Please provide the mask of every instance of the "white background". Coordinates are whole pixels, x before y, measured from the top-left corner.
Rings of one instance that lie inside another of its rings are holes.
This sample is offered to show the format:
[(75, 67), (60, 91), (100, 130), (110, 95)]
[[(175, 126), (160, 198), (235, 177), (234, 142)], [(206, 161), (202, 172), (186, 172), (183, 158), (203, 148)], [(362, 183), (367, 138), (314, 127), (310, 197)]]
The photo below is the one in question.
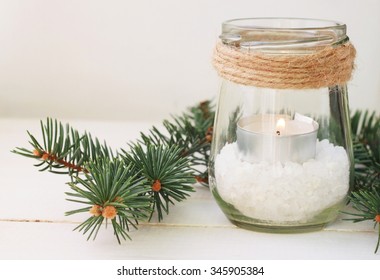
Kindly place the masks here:
[(222, 21), (233, 18), (250, 17), (301, 17), (329, 19), (347, 23), (349, 35), (358, 52), (354, 77), (349, 86), (351, 108), (378, 108), (380, 104), (380, 0), (315, 0), (311, 1), (249, 0), (232, 1), (224, 0), (165, 0), (155, 1), (143, 0), (135, 1), (65, 0), (0, 0), (0, 117), (28, 117), (44, 118), (48, 116), (63, 118), (75, 118), (105, 120), (159, 120), (181, 110), (194, 103), (218, 95), (219, 80), (210, 63), (212, 50), (219, 34)]

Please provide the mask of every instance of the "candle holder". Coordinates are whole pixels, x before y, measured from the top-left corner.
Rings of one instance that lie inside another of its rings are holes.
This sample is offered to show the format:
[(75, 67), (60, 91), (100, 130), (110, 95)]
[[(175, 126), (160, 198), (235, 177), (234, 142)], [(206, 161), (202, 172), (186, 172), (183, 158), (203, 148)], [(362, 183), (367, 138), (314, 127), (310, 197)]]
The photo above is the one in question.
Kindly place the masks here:
[(215, 49), (213, 63), (222, 80), (214, 131), (209, 171), (210, 188), (217, 202), (227, 217), (238, 226), (259, 231), (274, 232), (294, 232), (318, 230), (334, 220), (345, 203), (352, 184), (353, 161), (346, 82), (350, 79), (356, 50), (349, 42), (344, 24), (321, 20), (264, 18), (231, 20), (223, 23), (221, 39)]
[(317, 122), (309, 118), (296, 113), (293, 121), (288, 115), (267, 115), (246, 117), (239, 120), (237, 124), (237, 144), (243, 160), (250, 162), (268, 162), (272, 163), (279, 162), (284, 163), (288, 161), (302, 163), (314, 158), (316, 151), (317, 133), (319, 126)]

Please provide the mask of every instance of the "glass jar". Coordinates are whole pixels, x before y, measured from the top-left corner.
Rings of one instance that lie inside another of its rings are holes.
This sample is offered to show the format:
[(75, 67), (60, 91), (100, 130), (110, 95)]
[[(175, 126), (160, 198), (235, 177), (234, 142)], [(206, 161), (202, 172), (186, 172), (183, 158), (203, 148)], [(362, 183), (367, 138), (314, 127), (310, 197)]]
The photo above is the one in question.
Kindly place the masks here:
[[(345, 205), (352, 183), (353, 158), (346, 81), (338, 80), (336, 84), (319, 86), (309, 82), (307, 73), (302, 77), (304, 85), (299, 86), (292, 78), (299, 72), (292, 72), (287, 75), (280, 72), (275, 75), (290, 76), (290, 86), (283, 86), (281, 81), (272, 83), (271, 70), (278, 59), (306, 58), (312, 61), (303, 65), (290, 65), (294, 71), (312, 66), (320, 60), (310, 55), (319, 55), (321, 50), (335, 51), (339, 47), (348, 43), (345, 25), (329, 21), (305, 19), (259, 18), (230, 20), (222, 24), (221, 45), (243, 54), (248, 53), (262, 55), (264, 60), (269, 57), (271, 61), (262, 65), (265, 69), (264, 84), (244, 84), (222, 74), (232, 65), (219, 65), (218, 73), (223, 77), (217, 108), (209, 169), (211, 191), (221, 209), (231, 222), (241, 227), (259, 231), (272, 232), (297, 232), (318, 230), (336, 218), (341, 208)], [(339, 66), (344, 60), (333, 61), (322, 67)], [(323, 75), (327, 80), (329, 73), (328, 69)], [(240, 60), (240, 66), (246, 64)], [(256, 80), (255, 76), (248, 79)]]

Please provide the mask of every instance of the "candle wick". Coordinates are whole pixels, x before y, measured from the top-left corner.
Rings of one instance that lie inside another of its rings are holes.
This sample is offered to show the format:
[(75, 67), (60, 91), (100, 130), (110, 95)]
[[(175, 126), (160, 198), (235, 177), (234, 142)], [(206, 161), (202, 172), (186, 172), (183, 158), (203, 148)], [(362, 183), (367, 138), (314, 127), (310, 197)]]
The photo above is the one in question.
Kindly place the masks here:
[(278, 135), (280, 135), (281, 134), (279, 130), (277, 130), (276, 133)]

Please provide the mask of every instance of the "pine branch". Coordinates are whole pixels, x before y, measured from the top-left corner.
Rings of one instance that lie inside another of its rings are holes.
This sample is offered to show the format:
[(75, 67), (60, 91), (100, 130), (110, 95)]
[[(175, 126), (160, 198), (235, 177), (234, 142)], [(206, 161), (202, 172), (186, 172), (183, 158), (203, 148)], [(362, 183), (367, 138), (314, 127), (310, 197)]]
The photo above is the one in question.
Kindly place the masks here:
[[(355, 173), (354, 190), (350, 195), (350, 201), (357, 213), (345, 213), (355, 217), (347, 220), (351, 220), (354, 222), (359, 222), (367, 220), (373, 220), (375, 228), (380, 222), (380, 136), (380, 118), (376, 116), (375, 112), (371, 113), (367, 112), (356, 111), (351, 118), (351, 127), (352, 133), (355, 163)], [(378, 251), (380, 242), (380, 227), (378, 227), (378, 238), (375, 253)]]
[(375, 112), (369, 114), (369, 111), (364, 112), (358, 111), (353, 114), (351, 121), (352, 135), (354, 144), (355, 172), (355, 180), (354, 191), (363, 190), (369, 190), (373, 188), (380, 188), (380, 159), (379, 155), (380, 147), (380, 117), (376, 117)]
[(214, 106), (210, 101), (204, 101), (195, 106), (191, 107), (181, 115), (176, 117), (174, 116), (172, 121), (164, 120), (163, 125), (166, 131), (162, 132), (157, 127), (153, 127), (148, 134), (141, 133), (141, 143), (148, 145), (164, 145), (169, 146), (176, 145), (181, 148), (181, 156), (189, 158), (191, 168), (197, 181), (207, 186), (208, 184), (208, 174), (207, 167), (210, 154), (214, 116), (215, 115)]
[(239, 105), (229, 116), (229, 120), (227, 129), (222, 133), (223, 140), (221, 141), (224, 143), (232, 143), (236, 141), (237, 139), (237, 133), (236, 135), (237, 128), (237, 124), (242, 115), (241, 108)]
[(190, 192), (194, 191), (192, 186), (195, 182), (194, 177), (189, 166), (189, 160), (181, 155), (181, 148), (175, 145), (171, 146), (164, 146), (160, 144), (156, 145), (150, 144), (144, 147), (139, 144), (133, 144), (129, 153), (123, 150), (122, 156), (127, 164), (131, 164), (135, 170), (140, 171), (142, 176), (146, 179), (150, 188), (147, 192), (153, 199), (152, 210), (157, 210), (159, 222), (163, 219), (163, 212), (169, 214), (169, 204), (174, 204), (174, 201), (180, 202), (188, 197)]
[(54, 173), (63, 174), (68, 174), (72, 176), (76, 175), (80, 172), (87, 172), (83, 165), (90, 161), (98, 161), (96, 159), (113, 158), (112, 150), (105, 143), (101, 145), (97, 138), (93, 139), (91, 135), (87, 133), (81, 135), (67, 124), (65, 126), (60, 122), (47, 117), (46, 123), (40, 122), (42, 137), (42, 142), (37, 140), (28, 130), (28, 133), (32, 150), (18, 147), (11, 152), (24, 156), (36, 159), (40, 162), (34, 166), (40, 167), (40, 171), (48, 170)]
[(351, 194), (350, 200), (352, 204), (354, 209), (358, 210), (358, 213), (349, 213), (345, 212), (345, 213), (356, 217), (344, 220), (350, 220), (354, 222), (360, 222), (368, 220), (374, 221), (374, 227), (378, 226), (378, 239), (377, 244), (375, 250), (375, 254), (378, 251), (380, 242), (380, 225), (379, 227), (380, 219), (380, 190), (376, 189), (370, 190), (360, 190)]
[(370, 150), (370, 154), (375, 160), (375, 162), (380, 163), (380, 117), (376, 116), (376, 112), (369, 113), (369, 111), (361, 112), (363, 111), (356, 111), (351, 118), (351, 126), (353, 137), (357, 141), (365, 146)]
[(95, 239), (104, 220), (110, 220), (116, 237), (119, 243), (121, 242), (120, 238), (130, 238), (127, 232), (130, 226), (137, 228), (138, 221), (146, 220), (150, 213), (152, 200), (146, 194), (148, 190), (144, 179), (137, 177), (137, 175), (130, 165), (127, 167), (123, 161), (116, 159), (112, 161), (106, 158), (95, 162), (90, 162), (86, 165), (86, 169), (90, 172), (84, 174), (84, 178), (76, 177), (74, 182), (69, 183), (70, 187), (73, 192), (66, 193), (70, 198), (66, 199), (73, 202), (85, 204), (90, 206), (67, 212), (66, 215), (71, 215), (84, 212), (88, 212), (93, 215), (73, 230), (83, 231), (83, 234), (88, 233), (88, 240), (91, 236)]
[[(189, 192), (193, 191), (192, 185), (194, 181), (188, 157), (182, 155), (182, 150), (177, 146), (161, 145), (153, 146), (150, 142), (147, 146), (147, 151), (143, 151), (140, 145), (131, 146), (131, 157), (124, 152), (124, 160), (120, 161), (105, 144), (101, 145), (97, 139), (93, 140), (90, 134), (86, 133), (81, 135), (68, 125), (64, 126), (59, 121), (48, 118), (45, 124), (41, 120), (42, 142), (38, 141), (35, 136), (28, 132), (32, 149), (17, 148), (11, 152), (41, 161), (35, 165), (41, 167), (40, 171), (48, 170), (58, 174), (68, 174), (71, 178), (70, 186), (72, 191), (68, 193), (70, 201), (87, 205), (86, 207), (67, 212), (68, 215), (84, 212), (89, 212), (93, 215), (76, 228), (94, 239), (103, 223), (110, 219), (117, 240), (129, 238), (127, 232), (130, 226), (135, 227), (141, 218), (151, 217), (154, 210), (158, 211), (159, 220), (163, 220), (163, 212), (169, 213), (169, 204), (181, 201), (189, 196)], [(135, 185), (140, 187), (138, 194), (129, 192)], [(139, 160), (146, 158), (144, 171)], [(127, 193), (124, 186), (130, 186)], [(181, 124), (181, 121), (176, 120), (177, 125)], [(188, 130), (189, 126), (181, 128)], [(127, 198), (123, 193), (129, 194)], [(162, 173), (154, 173), (158, 170)], [(138, 180), (138, 184), (132, 180)]]

